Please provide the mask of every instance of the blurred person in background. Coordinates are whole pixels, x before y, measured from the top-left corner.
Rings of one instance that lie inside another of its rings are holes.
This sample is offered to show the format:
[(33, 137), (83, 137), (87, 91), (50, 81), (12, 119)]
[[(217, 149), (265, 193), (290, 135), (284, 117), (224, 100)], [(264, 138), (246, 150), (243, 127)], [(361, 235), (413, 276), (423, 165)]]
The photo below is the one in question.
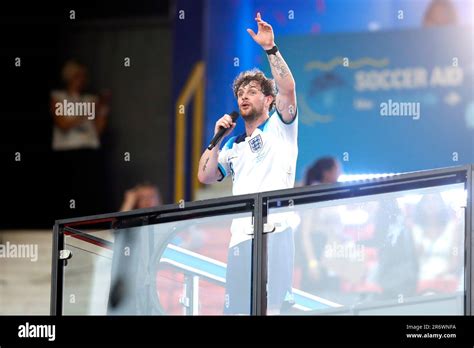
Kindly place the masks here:
[(419, 264), (414, 241), (413, 235), (409, 226), (406, 220), (406, 214), (400, 207), (396, 198), (387, 197), (377, 201), (377, 209), (373, 212), (374, 226), (375, 228), (373, 238), (365, 242), (365, 246), (374, 248), (377, 252), (377, 263), (375, 281), (382, 291), (377, 296), (378, 299), (390, 300), (398, 300), (402, 296), (405, 298), (415, 295), (418, 282), (419, 272)]
[[(100, 136), (103, 132), (107, 122), (107, 117), (109, 113), (110, 91), (105, 91), (100, 96), (84, 93), (88, 83), (88, 72), (86, 66), (70, 59), (64, 66), (62, 70), (62, 78), (66, 88), (59, 90), (55, 90), (51, 92), (51, 110), (53, 117), (54, 128), (53, 129), (53, 142), (52, 146), (54, 151), (58, 151), (82, 149), (98, 149), (100, 146)], [(75, 108), (79, 103), (82, 104), (80, 108)], [(68, 107), (73, 105), (74, 109)], [(84, 112), (78, 114), (77, 111)]]
[(327, 156), (329, 157), (323, 157), (319, 159), (310, 167), (305, 176), (304, 183), (306, 186), (318, 184), (324, 184), (337, 183), (338, 179), (342, 172), (341, 166), (339, 162), (336, 158)]
[(456, 25), (458, 21), (458, 17), (456, 9), (454, 5), (451, 0), (433, 0), (428, 6), (424, 16), (423, 25), (426, 27)]
[(107, 195), (104, 162), (104, 154), (101, 149), (100, 136), (105, 129), (109, 112), (110, 92), (104, 92), (99, 96), (85, 93), (88, 82), (88, 76), (87, 67), (73, 60), (66, 62), (62, 70), (63, 89), (51, 91), (50, 109), (53, 120), (53, 132), (52, 145), (55, 170), (53, 172), (53, 185), (55, 193), (55, 199), (54, 214), (57, 219), (104, 213), (107, 209)]
[(122, 205), (119, 211), (128, 211), (137, 209), (150, 208), (162, 205), (162, 200), (160, 192), (157, 186), (156, 186), (146, 182), (139, 184), (132, 188), (126, 191)]
[(419, 274), (418, 293), (425, 293), (436, 292), (447, 293), (454, 292), (458, 287), (460, 279), (463, 277), (462, 252), (462, 239), (464, 235), (463, 227), (456, 219), (452, 210), (444, 201), (440, 193), (434, 194), (425, 194), (418, 204), (413, 229), (413, 236), (418, 257), (420, 271)]
[[(111, 289), (109, 298), (108, 313), (114, 315), (127, 315), (164, 314), (156, 301), (156, 294), (152, 289), (149, 279), (156, 276), (155, 272), (150, 265), (151, 260), (155, 257), (154, 250), (150, 247), (153, 243), (153, 226), (146, 226), (148, 233), (144, 230), (138, 233), (134, 227), (128, 227), (135, 224), (141, 227), (141, 217), (133, 217), (122, 221), (116, 221), (113, 228), (114, 238), (114, 250), (112, 262), (111, 283)], [(153, 208), (162, 204), (161, 194), (157, 186), (147, 182), (141, 182), (125, 192), (123, 201), (120, 208), (122, 212), (138, 209)], [(124, 248), (129, 248), (130, 254), (123, 253)]]
[[(342, 230), (342, 225), (337, 208), (326, 207), (328, 208), (313, 209), (302, 214), (301, 238), (299, 238), (300, 247), (303, 252), (300, 255), (304, 257), (297, 263), (302, 265), (302, 288), (312, 291), (321, 290), (321, 288), (337, 287), (338, 283), (337, 279), (331, 276), (322, 262), (325, 248), (329, 238), (336, 237), (335, 235)], [(336, 158), (327, 156), (318, 159), (308, 170), (305, 176), (304, 185), (332, 184), (337, 182), (342, 170), (341, 166)], [(333, 236), (329, 236), (328, 234), (333, 234)]]

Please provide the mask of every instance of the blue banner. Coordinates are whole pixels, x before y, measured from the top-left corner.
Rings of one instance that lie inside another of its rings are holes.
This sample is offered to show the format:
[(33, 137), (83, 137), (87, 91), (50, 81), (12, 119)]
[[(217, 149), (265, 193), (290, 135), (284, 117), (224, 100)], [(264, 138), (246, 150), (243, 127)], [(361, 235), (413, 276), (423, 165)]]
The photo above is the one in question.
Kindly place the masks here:
[[(296, 79), (300, 122), (299, 135), (299, 155), (297, 169), (297, 180), (301, 180), (305, 171), (314, 160), (324, 155), (331, 155), (340, 159), (346, 173), (383, 173), (412, 171), (470, 163), (474, 162), (474, 148), (473, 33), (472, 28), (436, 28), (402, 31), (289, 37), (279, 38), (279, 46)], [(268, 67), (265, 74), (271, 73)]]

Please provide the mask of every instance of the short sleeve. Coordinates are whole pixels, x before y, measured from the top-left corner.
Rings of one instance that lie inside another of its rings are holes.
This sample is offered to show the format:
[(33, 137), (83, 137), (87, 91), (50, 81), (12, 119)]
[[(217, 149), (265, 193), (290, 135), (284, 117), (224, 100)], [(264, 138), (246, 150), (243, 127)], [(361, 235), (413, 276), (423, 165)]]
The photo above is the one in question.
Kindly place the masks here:
[(224, 149), (220, 151), (218, 159), (218, 169), (220, 172), (222, 176), (221, 179), (218, 180), (219, 182), (223, 180), (227, 176), (230, 169), (226, 160), (227, 157), (225, 153), (226, 152)]
[(296, 113), (294, 119), (288, 123), (284, 121), (281, 115), (275, 107), (275, 111), (271, 118), (272, 118), (272, 127), (278, 128), (278, 133), (282, 136), (283, 140), (293, 143), (297, 143), (298, 129), (298, 109), (296, 109)]
[(222, 176), (222, 178), (217, 181), (222, 181), (228, 175), (230, 171), (230, 167), (227, 159), (230, 151), (235, 140), (235, 137), (233, 137), (228, 140), (220, 151), (219, 153), (218, 160), (218, 169), (220, 172)]

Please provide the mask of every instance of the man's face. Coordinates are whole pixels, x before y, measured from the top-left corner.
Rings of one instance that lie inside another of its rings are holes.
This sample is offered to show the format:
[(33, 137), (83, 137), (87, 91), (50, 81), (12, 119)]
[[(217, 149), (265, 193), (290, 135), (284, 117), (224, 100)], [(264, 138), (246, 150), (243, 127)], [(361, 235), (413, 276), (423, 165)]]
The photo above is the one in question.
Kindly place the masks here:
[(249, 118), (253, 119), (257, 118), (264, 113), (265, 109), (268, 108), (268, 105), (271, 100), (270, 97), (266, 97), (263, 93), (261, 89), (260, 83), (256, 81), (250, 81), (247, 85), (243, 85), (238, 89), (237, 94), (237, 98), (240, 114), (245, 118), (243, 119)]

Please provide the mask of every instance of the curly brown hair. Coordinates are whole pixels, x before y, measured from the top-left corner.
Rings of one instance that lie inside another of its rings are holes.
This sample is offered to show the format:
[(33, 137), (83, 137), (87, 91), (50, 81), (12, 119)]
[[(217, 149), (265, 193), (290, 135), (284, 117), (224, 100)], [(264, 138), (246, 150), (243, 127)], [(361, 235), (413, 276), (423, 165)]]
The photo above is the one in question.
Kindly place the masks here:
[(276, 88), (275, 81), (266, 77), (262, 71), (256, 68), (242, 72), (236, 77), (233, 83), (232, 87), (234, 95), (238, 100), (237, 94), (240, 87), (248, 85), (251, 81), (255, 81), (259, 82), (261, 87), (262, 93), (266, 96), (272, 96), (273, 100), (269, 107), (269, 111), (273, 109), (275, 105), (276, 93)]

